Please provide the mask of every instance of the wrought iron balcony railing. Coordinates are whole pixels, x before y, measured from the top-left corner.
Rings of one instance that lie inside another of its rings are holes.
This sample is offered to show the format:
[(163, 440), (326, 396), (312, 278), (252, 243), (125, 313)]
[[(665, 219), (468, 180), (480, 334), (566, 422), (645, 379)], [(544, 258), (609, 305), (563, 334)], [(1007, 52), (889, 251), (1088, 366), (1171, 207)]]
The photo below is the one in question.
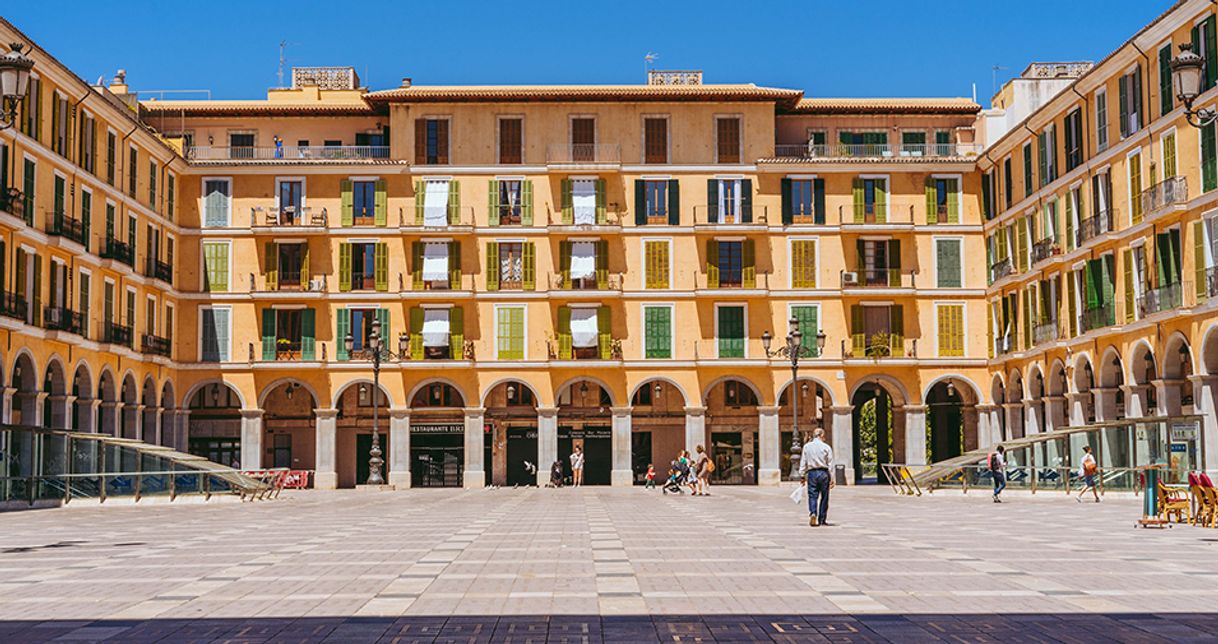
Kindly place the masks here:
[(43, 313), (43, 326), (49, 330), (64, 331), (84, 336), (84, 326), (83, 315), (65, 307), (45, 306)]
[(134, 267), (134, 247), (111, 237), (107, 237), (101, 253), (101, 258), (116, 260), (129, 266)]
[(1081, 246), (1088, 240), (1112, 231), (1114, 228), (1114, 221), (1116, 217), (1116, 212), (1112, 208), (1098, 213), (1091, 217), (1082, 220), (1076, 234), (1076, 245)]
[(170, 339), (152, 334), (142, 334), (141, 339), (141, 351), (146, 354), (170, 357), (171, 349)]
[(1148, 290), (1138, 297), (1139, 314), (1143, 317), (1157, 313), (1181, 307), (1183, 303), (1183, 295), (1187, 286), (1182, 282), (1171, 284)]
[(145, 276), (160, 280), (166, 283), (172, 283), (173, 275), (173, 269), (171, 264), (152, 258), (148, 258), (145, 268)]
[(1092, 308), (1089, 308), (1084, 311), (1082, 317), (1082, 324), (1084, 332), (1111, 326), (1115, 324), (1115, 307), (1113, 303), (1109, 303)]
[(818, 144), (808, 143), (806, 144), (780, 144), (775, 146), (775, 157), (785, 159), (808, 160), (854, 158), (893, 158), (907, 160), (957, 158), (970, 158), (979, 155), (983, 147), (977, 144), (946, 143), (888, 144)]
[(554, 165), (612, 165), (621, 163), (620, 147), (618, 144), (556, 144), (547, 147), (547, 165)]
[(1010, 275), (1014, 272), (1014, 266), (1010, 259), (1004, 259), (997, 262), (990, 267), (991, 275), (991, 282), (1001, 279)]
[(87, 237), (88, 231), (82, 221), (71, 217), (63, 213), (55, 213), (47, 227), (47, 233), (56, 236), (61, 236), (81, 244), (87, 246)]
[(390, 146), (233, 146), (229, 147), (209, 146), (194, 146), (186, 149), (186, 159), (193, 161), (220, 161), (243, 160), (286, 162), (352, 161), (390, 159)]
[(1186, 202), (1188, 198), (1187, 178), (1183, 176), (1176, 176), (1164, 180), (1142, 191), (1140, 196), (1143, 215), (1149, 216), (1161, 209), (1171, 205)]
[(1036, 264), (1060, 253), (1061, 250), (1055, 238), (1050, 237), (1041, 240), (1035, 243), (1032, 248), (1031, 257), (1032, 264)]
[(0, 293), (0, 315), (11, 318), (23, 321), (27, 320), (29, 305), (27, 299), (22, 295), (17, 293), (4, 291)]
[(898, 268), (864, 268), (851, 271), (841, 271), (841, 288), (885, 289), (898, 288), (916, 288), (916, 272), (911, 270), (902, 270)]
[(1057, 320), (1053, 319), (1044, 321), (1034, 327), (1033, 332), (1034, 344), (1039, 345), (1059, 339), (1060, 333), (1060, 328)]
[(133, 339), (133, 328), (112, 322), (105, 322), (103, 325), (103, 341), (107, 343), (120, 345), (131, 348)]

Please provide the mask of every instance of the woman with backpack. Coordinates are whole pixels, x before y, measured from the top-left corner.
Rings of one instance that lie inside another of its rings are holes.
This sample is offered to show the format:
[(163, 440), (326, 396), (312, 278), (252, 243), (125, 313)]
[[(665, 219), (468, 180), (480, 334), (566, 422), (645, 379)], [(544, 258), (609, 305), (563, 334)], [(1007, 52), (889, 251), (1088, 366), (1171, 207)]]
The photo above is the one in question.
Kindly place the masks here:
[(695, 463), (696, 483), (694, 495), (709, 495), (709, 477), (714, 468), (713, 464), (702, 445), (696, 445), (697, 456), (695, 458)]
[(1098, 464), (1092, 453), (1092, 448), (1088, 445), (1083, 446), (1084, 454), (1080, 465), (1079, 474), (1084, 482), (1084, 487), (1076, 498), (1077, 502), (1081, 503), (1085, 494), (1089, 489), (1093, 494), (1095, 502), (1100, 502), (1096, 480), (1098, 473)]

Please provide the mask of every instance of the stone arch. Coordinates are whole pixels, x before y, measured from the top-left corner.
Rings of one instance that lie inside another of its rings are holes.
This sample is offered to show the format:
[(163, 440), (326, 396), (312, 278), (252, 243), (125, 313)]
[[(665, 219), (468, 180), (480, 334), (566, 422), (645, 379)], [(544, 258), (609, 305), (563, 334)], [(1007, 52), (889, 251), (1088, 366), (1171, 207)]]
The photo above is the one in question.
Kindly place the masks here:
[(449, 379), (440, 377), (433, 377), (421, 381), (414, 386), (409, 392), (406, 398), (406, 404), (412, 407), (417, 396), (426, 389), (432, 387), (433, 385), (440, 384), (452, 389), (456, 394), (460, 401), (460, 405), (443, 405), (450, 406), (462, 407), (466, 406), (467, 397), (461, 386)]
[(118, 430), (116, 413), (118, 401), (118, 390), (114, 373), (109, 366), (104, 366), (101, 371), (98, 380), (96, 392), (96, 398), (102, 402), (98, 411), (96, 423), (98, 432), (116, 437)]
[(159, 428), (161, 439), (161, 444), (178, 449), (182, 448), (178, 429), (180, 425), (177, 421), (177, 405), (174, 386), (171, 380), (167, 379), (161, 386), (160, 405), (162, 411)]
[(182, 398), (184, 407), (192, 405), (201, 390), (207, 387), (214, 386), (224, 387), (230, 390), (237, 398), (240, 402), (240, 408), (249, 408), (241, 389), (219, 378), (212, 378), (197, 382), (189, 388), (185, 396)]
[[(801, 383), (805, 382), (814, 384), (821, 387), (828, 401), (829, 406), (837, 405), (832, 389), (829, 384), (818, 378), (808, 375), (801, 375), (799, 379)], [(794, 379), (788, 378), (778, 388), (779, 395), (776, 399), (776, 403), (791, 385)]]
[[(982, 400), (980, 387), (969, 378), (958, 374), (957, 373), (940, 375), (928, 383), (923, 394), (923, 400), (928, 400), (932, 390), (941, 383), (946, 383), (950, 381), (958, 392), (963, 401), (967, 404), (981, 404)], [(961, 384), (966, 385), (961, 388)]]
[(117, 402), (117, 388), (113, 371), (107, 366), (102, 368), (98, 381), (97, 392), (96, 397), (104, 402)]
[(47, 364), (42, 383), (44, 392), (53, 395), (66, 395), (68, 390), (68, 382), (62, 360), (56, 355), (52, 355)]
[(1005, 389), (1005, 403), (1017, 404), (1021, 404), (1025, 395), (1025, 389), (1023, 375), (1018, 369), (1012, 369), (1008, 376), (1007, 385)]
[(71, 420), (67, 404), (67, 396), (69, 384), (63, 363), (57, 355), (52, 355), (47, 364), (41, 390), (46, 396), (42, 404), (42, 420), (41, 425), (48, 428), (65, 429), (70, 427)]
[(1068, 389), (1068, 382), (1066, 379), (1066, 367), (1064, 362), (1059, 358), (1054, 360), (1049, 369), (1046, 379), (1046, 390), (1049, 396), (1064, 396)]
[(487, 408), (492, 392), (501, 386), (512, 384), (523, 387), (531, 393), (534, 400), (537, 405), (541, 405), (541, 400), (540, 396), (541, 390), (524, 380), (510, 377), (500, 378), (491, 383), (485, 388), (480, 396), (480, 405)]
[(1162, 378), (1170, 380), (1178, 380), (1185, 379), (1196, 371), (1193, 366), (1193, 351), (1188, 339), (1183, 333), (1177, 332), (1168, 337), (1162, 357)]
[(904, 462), (904, 439), (905, 405), (909, 398), (908, 393), (899, 381), (884, 374), (872, 374), (858, 380), (851, 389), (850, 402), (852, 409), (852, 447), (851, 466), (854, 470), (856, 482), (870, 482), (879, 483), (884, 480), (882, 469), (884, 465), (894, 462)]
[(21, 349), (15, 358), (11, 372), (12, 387), (17, 390), (14, 396), (11, 420), (12, 424), (32, 426), (41, 424), (42, 420), (39, 406), (38, 393), (42, 385), (32, 354), (27, 349)]
[(1218, 375), (1218, 323), (1210, 325), (1203, 336), (1202, 347), (1198, 360), (1199, 365), (1203, 368), (1205, 375)]
[(1080, 393), (1088, 392), (1097, 385), (1094, 368), (1090, 354), (1083, 352), (1078, 355), (1075, 359), (1074, 366), (1074, 391)]
[(291, 384), (308, 392), (312, 398), (315, 404), (320, 404), (321, 398), (313, 387), (308, 383), (300, 379), (291, 377), (283, 377), (275, 380), (265, 386), (258, 395), (258, 408), (265, 409), (268, 396), (279, 387), (284, 385)]
[[(346, 391), (354, 386), (367, 385), (369, 390), (373, 388), (374, 383), (372, 378), (355, 378), (344, 383), (336, 389), (331, 404), (332, 408), (338, 408), (343, 395)], [(386, 408), (394, 408), (396, 405), (389, 390), (382, 383), (379, 388), (387, 403)]]
[(183, 405), (189, 412), (185, 441), (190, 452), (227, 467), (246, 465), (251, 469), (258, 468), (258, 463), (241, 464), (241, 449), (242, 409), (246, 406), (240, 389), (220, 379), (208, 379), (194, 384), (183, 399)]
[(870, 385), (873, 390), (876, 383), (883, 384), (891, 397), (892, 395), (894, 405), (903, 406), (910, 403), (910, 397), (908, 391), (900, 380), (883, 373), (873, 373), (857, 380), (851, 390), (851, 401), (855, 398), (859, 391)]
[(1159, 378), (1158, 360), (1153, 349), (1147, 340), (1143, 339), (1136, 342), (1131, 349), (1127, 360), (1130, 367), (1130, 381), (1135, 384), (1146, 385)]
[(1099, 386), (1103, 388), (1112, 388), (1120, 386), (1126, 382), (1126, 376), (1124, 364), (1119, 352), (1115, 347), (1109, 346), (1103, 351), (1099, 366)]
[(752, 393), (756, 399), (758, 405), (764, 404), (760, 389), (749, 379), (737, 376), (722, 376), (710, 382), (703, 390), (701, 400), (703, 405), (707, 405), (711, 395), (715, 387), (728, 381), (737, 381), (743, 383)]
[(71, 422), (70, 427), (75, 431), (91, 432), (96, 431), (97, 427), (96, 423), (93, 419), (94, 401), (94, 393), (91, 375), (87, 364), (82, 361), (76, 365), (70, 390), (75, 399), (71, 406)]
[(992, 404), (1001, 405), (1005, 400), (1005, 381), (1002, 373), (997, 372), (992, 375), (990, 396)]
[(648, 386), (652, 383), (661, 382), (673, 388), (680, 393), (684, 407), (690, 405), (689, 397), (683, 386), (673, 379), (662, 376), (651, 376), (636, 384), (629, 392), (629, 400), (634, 401), (639, 392), (644, 386)]
[(315, 411), (318, 406), (318, 399), (313, 389), (299, 380), (290, 377), (279, 379), (263, 388), (259, 395), (259, 408), (263, 410), (262, 425), (266, 444), (260, 465), (265, 467), (297, 469), (316, 469), (318, 441)]

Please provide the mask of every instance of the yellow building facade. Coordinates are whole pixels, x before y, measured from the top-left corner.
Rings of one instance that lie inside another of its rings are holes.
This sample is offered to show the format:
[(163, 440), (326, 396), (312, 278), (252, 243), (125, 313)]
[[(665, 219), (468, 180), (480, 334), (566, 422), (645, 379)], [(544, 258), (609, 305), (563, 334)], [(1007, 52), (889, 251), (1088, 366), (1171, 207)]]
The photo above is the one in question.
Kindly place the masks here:
[[(7, 422), (98, 431), (167, 445), (245, 468), (313, 469), (316, 487), (349, 487), (365, 481), (374, 425), (385, 452), (387, 479), (398, 487), (545, 483), (577, 446), (587, 454), (586, 483), (631, 485), (653, 464), (662, 478), (680, 449), (707, 448), (719, 483), (775, 484), (789, 473), (793, 429), (824, 428), (847, 481), (882, 481), (882, 463), (927, 463), (1032, 432), (1128, 413), (1181, 414), (1210, 392), (1202, 350), (1210, 291), (1197, 288), (1214, 255), (1192, 238), (1205, 197), (1180, 200), (1175, 181), (1201, 184), (1205, 149), (1176, 106), (1160, 117), (1155, 66), (1142, 62), (1143, 119), (1128, 136), (1115, 122), (1131, 99), (1119, 72), (1135, 62), (1129, 42), (1101, 64), (1072, 74), (1069, 87), (1013, 128), (1008, 95), (987, 112), (968, 99), (821, 99), (788, 89), (703, 83), (699, 72), (653, 72), (644, 86), (418, 86), (369, 92), (350, 68), (296, 68), (291, 86), (248, 101), (138, 100), (122, 79), (93, 88), (35, 47), (36, 81), (13, 129), (0, 131), (5, 153), (3, 357)], [(1134, 318), (1120, 305), (1125, 252), (1140, 237), (1149, 268), (1165, 230), (1177, 280), (1134, 292)], [(1104, 204), (1128, 218), (1129, 204), (1150, 201), (1136, 222), (1112, 216), (1113, 228), (1079, 239), (1101, 165), (1113, 181)], [(1185, 38), (1204, 11), (1185, 2), (1135, 38)], [(763, 331), (782, 347), (792, 318), (805, 341), (796, 382), (787, 357), (767, 353)], [(1187, 367), (1164, 359), (1145, 383), (1134, 374), (1143, 344), (1157, 357), (1188, 346)], [(1093, 94), (1102, 85), (1112, 98), (1108, 146), (1097, 145)], [(1031, 157), (1034, 185), (1024, 190), (1025, 147), (1052, 124), (1043, 162)], [(375, 377), (365, 352), (375, 321), (390, 353)], [(1091, 265), (1118, 285), (1086, 300)], [(1102, 358), (1111, 347), (1129, 380), (1106, 379)], [(1129, 158), (1141, 148), (1140, 187), (1129, 193)], [(8, 23), (0, 22), (4, 42), (29, 40)], [(1092, 364), (1095, 380), (1078, 379), (1083, 359)], [(1094, 312), (1115, 302), (1111, 325)], [(1160, 139), (1176, 137), (1167, 159)]]

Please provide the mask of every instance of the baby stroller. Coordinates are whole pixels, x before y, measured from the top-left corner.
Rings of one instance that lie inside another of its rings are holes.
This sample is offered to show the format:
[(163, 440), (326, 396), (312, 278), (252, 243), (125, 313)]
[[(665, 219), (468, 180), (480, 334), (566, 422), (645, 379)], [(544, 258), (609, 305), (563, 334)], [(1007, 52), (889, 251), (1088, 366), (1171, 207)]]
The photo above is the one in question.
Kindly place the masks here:
[(666, 494), (670, 492), (680, 494), (684, 493), (683, 485), (687, 482), (690, 471), (688, 465), (672, 461), (668, 478), (661, 487), (663, 493)]
[(559, 488), (563, 487), (564, 475), (563, 467), (561, 461), (556, 460), (552, 465), (551, 469), (549, 487)]

